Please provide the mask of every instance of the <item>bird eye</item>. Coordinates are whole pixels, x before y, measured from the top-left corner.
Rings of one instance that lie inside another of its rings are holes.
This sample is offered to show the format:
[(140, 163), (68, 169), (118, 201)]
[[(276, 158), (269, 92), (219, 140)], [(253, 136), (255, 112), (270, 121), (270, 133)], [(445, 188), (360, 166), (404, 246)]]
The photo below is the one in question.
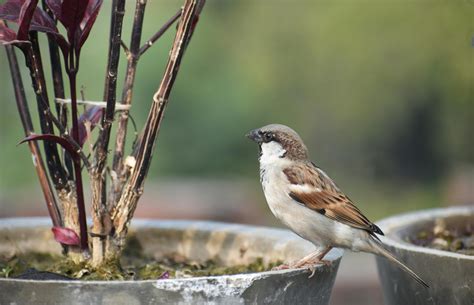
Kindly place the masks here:
[(270, 132), (266, 132), (268, 133), (264, 133), (263, 137), (264, 141), (265, 142), (267, 143), (273, 140), (274, 140), (274, 135)]

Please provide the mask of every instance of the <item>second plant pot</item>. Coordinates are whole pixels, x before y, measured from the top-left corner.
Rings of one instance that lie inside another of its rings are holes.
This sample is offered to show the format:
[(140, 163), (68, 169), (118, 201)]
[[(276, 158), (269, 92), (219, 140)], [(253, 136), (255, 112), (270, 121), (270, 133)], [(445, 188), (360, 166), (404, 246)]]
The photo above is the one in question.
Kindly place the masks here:
[(393, 253), (409, 266), (431, 286), (425, 289), (395, 266), (383, 259), (377, 257), (377, 264), (383, 288), (385, 303), (389, 305), (403, 305), (407, 304), (414, 305), (474, 305), (474, 256), (424, 247), (415, 245), (408, 241), (421, 232), (432, 229), (436, 222), (442, 221), (447, 227), (453, 230), (466, 227), (474, 228), (474, 207), (453, 207), (449, 208), (422, 211), (395, 216), (383, 220), (377, 223), (387, 235), (384, 241)]

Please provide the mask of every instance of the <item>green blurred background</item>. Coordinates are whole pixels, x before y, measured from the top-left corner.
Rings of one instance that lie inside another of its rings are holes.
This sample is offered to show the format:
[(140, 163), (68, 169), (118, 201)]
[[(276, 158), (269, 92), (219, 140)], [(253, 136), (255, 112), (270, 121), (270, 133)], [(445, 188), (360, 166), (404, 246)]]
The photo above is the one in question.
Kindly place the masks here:
[[(326, 171), (372, 221), (396, 213), (438, 206), (474, 203), (474, 195), (474, 0), (338, 0), (330, 1), (208, 0), (185, 57), (172, 94), (143, 196), (136, 211), (138, 217), (209, 219), (280, 226), (266, 206), (258, 179), (257, 147), (243, 136), (249, 130), (270, 123), (288, 124), (299, 132), (309, 147), (313, 161)], [(28, 147), (16, 145), (23, 135), (16, 108), (5, 53), (0, 49), (0, 98), (2, 105), (0, 116), (0, 217), (47, 215), (41, 192), (37, 185)], [(383, 304), (374, 264), (370, 256), (347, 253), (344, 257), (330, 304)], [(79, 80), (87, 99), (101, 100), (103, 92), (111, 0), (106, 0), (96, 25), (83, 50)], [(172, 28), (139, 62), (132, 113), (138, 127), (143, 126), (155, 91), (160, 80), (174, 33)], [(149, 0), (143, 38), (149, 37), (178, 9), (182, 1)], [(124, 40), (128, 43), (135, 1), (127, 1)], [(27, 87), (31, 108), (35, 109), (31, 88)], [(119, 85), (123, 80), (125, 65), (122, 57)], [(31, 84), (24, 69), (24, 84)], [(131, 128), (128, 144), (134, 139)], [(47, 53), (45, 48), (43, 55), (46, 64)]]
[[(187, 209), (200, 209), (193, 200), (203, 194), (198, 185), (210, 186), (204, 201), (215, 201), (220, 206), (230, 205), (228, 197), (233, 196), (235, 202), (244, 201), (259, 210), (265, 219), (239, 217), (242, 222), (274, 223), (265, 206), (258, 181), (257, 148), (243, 136), (249, 130), (275, 121), (295, 128), (307, 143), (313, 160), (334, 178), (372, 220), (394, 213), (442, 205), (473, 203), (474, 149), (473, 139), (474, 101), (474, 47), (474, 2), (469, 0), (433, 1), (414, 0), (356, 1), (343, 0), (333, 1), (228, 1), (209, 0), (205, 8), (179, 74), (163, 124), (145, 192), (150, 200), (155, 200), (156, 216), (167, 217), (165, 204), (160, 206), (159, 193), (150, 197), (157, 188), (177, 190), (169, 194), (170, 202), (187, 187), (195, 188), (179, 216), (188, 217)], [(2, 102), (0, 117), (0, 216), (46, 214), (27, 147), (15, 145), (23, 136), (16, 108), (5, 54), (2, 49), (0, 59), (0, 98)], [(106, 57), (110, 1), (106, 1), (82, 54), (79, 81), (88, 100), (102, 99)], [(161, 77), (174, 31), (170, 30), (139, 62), (132, 114), (138, 126), (143, 126), (155, 90)], [(149, 1), (145, 20), (144, 39), (152, 35), (177, 9), (181, 1)], [(123, 39), (128, 43), (134, 2), (129, 0)], [(208, 218), (233, 220), (232, 215), (222, 213)], [(31, 88), (27, 87), (31, 105), (35, 109)], [(24, 83), (30, 85), (29, 79), (25, 70)], [(23, 213), (17, 213), (15, 207), (22, 207)], [(125, 64), (122, 59), (122, 79)], [(44, 48), (44, 62), (48, 56)]]

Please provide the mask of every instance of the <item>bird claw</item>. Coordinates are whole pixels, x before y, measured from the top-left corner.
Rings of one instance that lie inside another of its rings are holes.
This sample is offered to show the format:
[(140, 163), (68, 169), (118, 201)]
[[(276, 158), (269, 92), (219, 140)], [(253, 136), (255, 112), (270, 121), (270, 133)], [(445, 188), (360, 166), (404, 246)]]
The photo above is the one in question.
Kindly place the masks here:
[(282, 264), (271, 269), (273, 271), (302, 268), (307, 268), (311, 273), (308, 278), (312, 278), (315, 274), (317, 269), (317, 265), (322, 265), (329, 266), (333, 263), (332, 262), (328, 260), (317, 260), (313, 261), (309, 261), (301, 265), (295, 264)]
[(305, 263), (304, 265), (300, 266), (300, 268), (307, 268), (311, 273), (308, 278), (312, 278), (315, 274), (317, 269), (317, 265), (320, 265), (331, 266), (332, 262), (328, 260), (316, 260), (318, 261), (313, 261)]
[(277, 266), (276, 266), (271, 269), (273, 271), (284, 270), (292, 268), (289, 266), (291, 265), (286, 264), (282, 264)]
[(332, 265), (332, 261), (328, 260), (321, 260), (317, 263), (322, 264), (329, 267), (330, 266)]

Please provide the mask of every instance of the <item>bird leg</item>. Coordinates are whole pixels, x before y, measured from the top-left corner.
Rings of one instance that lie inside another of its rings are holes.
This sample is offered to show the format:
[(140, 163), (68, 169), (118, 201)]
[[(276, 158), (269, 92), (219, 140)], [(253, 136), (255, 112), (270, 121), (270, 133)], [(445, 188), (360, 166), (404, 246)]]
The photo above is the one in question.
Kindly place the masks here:
[(331, 247), (326, 247), (323, 251), (319, 250), (313, 252), (307, 255), (301, 259), (293, 263), (287, 264), (283, 264), (272, 269), (275, 270), (292, 269), (303, 268), (308, 268), (311, 272), (309, 278), (313, 277), (315, 273), (316, 269), (316, 265), (321, 264), (329, 265), (332, 263), (327, 260), (323, 260), (324, 256), (333, 248)]

